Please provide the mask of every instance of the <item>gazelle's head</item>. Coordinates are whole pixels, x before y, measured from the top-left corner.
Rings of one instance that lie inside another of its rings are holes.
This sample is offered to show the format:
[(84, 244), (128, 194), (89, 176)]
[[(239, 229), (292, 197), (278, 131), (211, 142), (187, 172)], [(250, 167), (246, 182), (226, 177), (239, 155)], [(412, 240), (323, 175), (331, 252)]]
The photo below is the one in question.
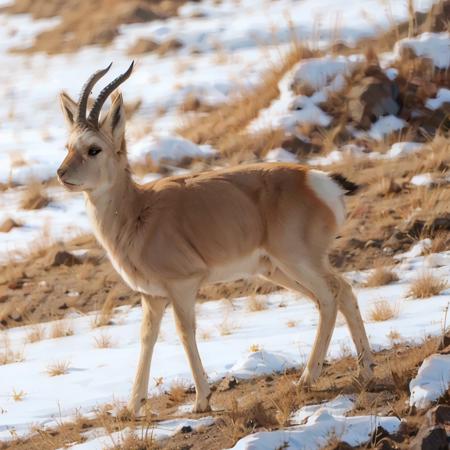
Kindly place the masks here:
[[(94, 85), (110, 69), (111, 64), (105, 69), (95, 72), (87, 81), (83, 87), (78, 102), (73, 101), (64, 91), (60, 95), (60, 100), (65, 119), (69, 127), (70, 134), (67, 144), (68, 153), (57, 171), (58, 178), (65, 188), (72, 191), (93, 191), (110, 186), (118, 176), (120, 171), (127, 170), (127, 157), (124, 137), (125, 133), (125, 117), (122, 96), (114, 90), (129, 77), (133, 69), (133, 62), (126, 72), (115, 79), (102, 90), (96, 100), (88, 116), (87, 111), (88, 97)], [(100, 111), (106, 100), (112, 93), (112, 101), (108, 113), (100, 119)]]

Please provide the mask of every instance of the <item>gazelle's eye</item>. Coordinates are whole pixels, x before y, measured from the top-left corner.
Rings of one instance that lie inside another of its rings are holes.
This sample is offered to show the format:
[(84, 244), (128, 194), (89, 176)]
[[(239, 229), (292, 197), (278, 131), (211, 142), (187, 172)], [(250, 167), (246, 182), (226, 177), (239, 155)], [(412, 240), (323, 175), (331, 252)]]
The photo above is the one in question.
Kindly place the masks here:
[(103, 150), (100, 148), (95, 146), (91, 146), (88, 151), (88, 155), (93, 157), (100, 153)]

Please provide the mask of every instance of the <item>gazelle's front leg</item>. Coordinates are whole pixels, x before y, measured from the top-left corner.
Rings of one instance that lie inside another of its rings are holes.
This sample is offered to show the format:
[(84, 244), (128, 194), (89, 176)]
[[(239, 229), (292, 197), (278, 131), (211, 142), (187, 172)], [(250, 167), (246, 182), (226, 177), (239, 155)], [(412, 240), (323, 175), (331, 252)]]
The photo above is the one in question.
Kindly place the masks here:
[(187, 355), (193, 376), (196, 389), (196, 399), (194, 408), (194, 412), (202, 412), (210, 410), (209, 403), (211, 392), (203, 366), (200, 357), (196, 341), (195, 304), (198, 287), (198, 283), (188, 282), (184, 282), (171, 287), (169, 291), (172, 296), (172, 300), (175, 320), (179, 336)]
[(134, 414), (137, 414), (147, 398), (147, 392), (148, 388), (150, 367), (153, 349), (157, 339), (163, 314), (168, 303), (167, 299), (152, 297), (146, 295), (142, 295), (142, 309), (143, 313), (141, 325), (141, 346), (139, 360), (131, 397), (128, 404), (128, 410)]

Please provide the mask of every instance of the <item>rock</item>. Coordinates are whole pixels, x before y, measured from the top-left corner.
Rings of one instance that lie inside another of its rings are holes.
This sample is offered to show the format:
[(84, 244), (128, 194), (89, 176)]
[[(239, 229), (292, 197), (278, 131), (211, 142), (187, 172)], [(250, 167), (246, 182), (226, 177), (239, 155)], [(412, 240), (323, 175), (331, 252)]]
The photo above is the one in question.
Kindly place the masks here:
[(433, 220), (430, 226), (430, 228), (434, 231), (450, 231), (450, 214), (445, 214), (447, 215), (437, 217)]
[(233, 389), (238, 384), (238, 380), (233, 376), (229, 377), (227, 377), (222, 380), (217, 389), (220, 392), (224, 392)]
[(375, 448), (375, 450), (394, 450), (398, 449), (398, 447), (395, 443), (395, 442), (388, 438), (382, 438), (378, 443)]
[(374, 431), (372, 435), (371, 444), (374, 445), (378, 444), (382, 439), (391, 437), (390, 436), (390, 435), (387, 431), (387, 430), (380, 426), (379, 425), (375, 431)]
[(385, 245), (391, 248), (396, 251), (400, 249), (401, 245), (402, 244), (400, 240), (393, 235), (385, 242)]
[(152, 52), (157, 50), (159, 46), (159, 44), (155, 41), (150, 39), (140, 38), (135, 43), (135, 44), (130, 47), (128, 51), (129, 54), (134, 55)]
[(191, 433), (193, 430), (191, 426), (187, 425), (186, 425), (181, 428), (180, 432), (184, 434), (189, 433)]
[(441, 350), (445, 349), (450, 346), (450, 332), (447, 332), (442, 338), (439, 346), (439, 350)]
[(332, 447), (330, 447), (330, 450), (351, 450), (355, 447), (350, 446), (348, 443), (344, 442), (338, 442), (337, 444)]
[(348, 245), (353, 248), (361, 249), (364, 248), (365, 244), (365, 242), (361, 240), (355, 238), (351, 238), (348, 242)]
[(156, 50), (159, 56), (163, 56), (167, 54), (183, 47), (183, 43), (180, 41), (174, 38), (165, 41), (160, 44), (157, 50)]
[(450, 405), (438, 405), (430, 409), (426, 414), (427, 419), (430, 425), (450, 425)]
[(20, 227), (20, 225), (12, 219), (10, 218), (5, 219), (0, 225), (0, 232), (5, 233), (7, 233), (11, 231), (12, 229), (16, 227)]
[(422, 427), (419, 431), (415, 439), (411, 443), (410, 450), (448, 450), (448, 445), (447, 434), (444, 428), (440, 427)]
[(425, 227), (425, 221), (419, 219), (415, 219), (408, 227), (407, 232), (412, 236), (420, 236), (422, 233)]
[(320, 151), (320, 147), (316, 145), (309, 142), (303, 140), (295, 136), (289, 136), (284, 139), (281, 144), (282, 148), (296, 155), (300, 153), (303, 154), (308, 154), (315, 153)]
[(396, 115), (399, 110), (399, 106), (396, 100), (398, 90), (395, 83), (383, 74), (375, 71), (373, 76), (366, 76), (350, 89), (348, 96), (348, 109), (351, 119), (364, 129), (368, 129), (379, 117), (386, 115)]
[(25, 282), (23, 279), (12, 280), (8, 285), (8, 288), (14, 290), (22, 289), (23, 286)]
[(372, 239), (370, 240), (369, 240), (365, 243), (364, 248), (370, 248), (372, 247), (377, 248), (381, 248), (383, 244), (383, 240), (379, 239)]
[(81, 263), (79, 259), (76, 256), (69, 252), (64, 250), (59, 250), (61, 251), (57, 251), (53, 258), (52, 266), (59, 266), (64, 265), (70, 267)]
[(2, 303), (6, 302), (9, 298), (10, 297), (6, 294), (2, 294), (1, 296), (0, 294), (0, 303)]

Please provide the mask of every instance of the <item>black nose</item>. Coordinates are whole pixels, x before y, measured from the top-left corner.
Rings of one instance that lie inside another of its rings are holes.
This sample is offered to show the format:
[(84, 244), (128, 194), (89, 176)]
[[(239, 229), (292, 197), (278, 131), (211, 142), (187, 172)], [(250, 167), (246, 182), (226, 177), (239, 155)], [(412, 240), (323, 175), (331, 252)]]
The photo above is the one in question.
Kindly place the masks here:
[(59, 178), (62, 178), (66, 172), (66, 169), (60, 167), (57, 171), (57, 174)]

